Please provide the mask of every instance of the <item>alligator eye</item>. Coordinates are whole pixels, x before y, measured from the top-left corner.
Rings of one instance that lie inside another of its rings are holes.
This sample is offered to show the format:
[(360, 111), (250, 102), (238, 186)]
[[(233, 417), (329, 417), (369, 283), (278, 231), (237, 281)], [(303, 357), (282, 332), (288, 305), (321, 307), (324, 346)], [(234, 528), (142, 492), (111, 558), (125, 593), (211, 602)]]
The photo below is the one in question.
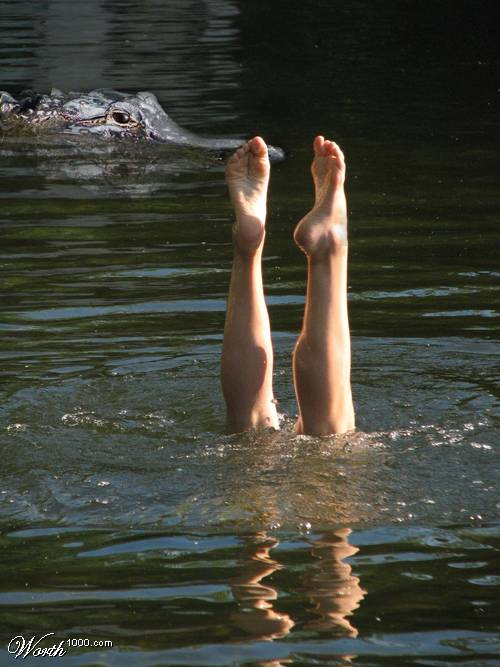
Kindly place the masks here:
[(127, 112), (121, 111), (113, 111), (111, 115), (113, 120), (118, 124), (121, 125), (125, 125), (130, 123), (131, 117)]

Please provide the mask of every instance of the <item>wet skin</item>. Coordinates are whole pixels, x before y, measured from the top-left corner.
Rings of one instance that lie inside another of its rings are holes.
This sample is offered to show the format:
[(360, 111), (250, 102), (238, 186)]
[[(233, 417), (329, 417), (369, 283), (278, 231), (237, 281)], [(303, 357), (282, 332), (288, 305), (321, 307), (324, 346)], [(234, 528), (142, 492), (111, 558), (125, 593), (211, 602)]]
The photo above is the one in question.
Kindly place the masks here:
[[(307, 257), (308, 271), (306, 302), (302, 329), (293, 354), (294, 381), (299, 410), (296, 433), (311, 435), (328, 435), (342, 433), (354, 429), (354, 415), (350, 382), (350, 336), (347, 311), (347, 218), (344, 188), (345, 172), (344, 155), (337, 144), (318, 135), (313, 144), (314, 156), (311, 169), (315, 190), (314, 206), (297, 225), (294, 235), (295, 242)], [(227, 409), (227, 431), (234, 432), (263, 427), (279, 428), (279, 423), (272, 386), (273, 354), (269, 318), (265, 301), (261, 267), (264, 242), (270, 165), (267, 146), (261, 137), (255, 137), (235, 152), (227, 164), (226, 179), (235, 215), (235, 221), (232, 229), (234, 253), (225, 326), (221, 365), (222, 387)]]

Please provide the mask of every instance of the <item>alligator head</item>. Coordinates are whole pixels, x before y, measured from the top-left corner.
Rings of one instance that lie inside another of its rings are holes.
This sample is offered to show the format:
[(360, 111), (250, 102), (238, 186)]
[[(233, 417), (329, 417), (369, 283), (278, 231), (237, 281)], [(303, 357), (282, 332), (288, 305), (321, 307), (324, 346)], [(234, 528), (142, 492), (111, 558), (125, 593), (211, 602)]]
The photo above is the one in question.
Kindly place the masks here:
[[(112, 90), (99, 89), (86, 93), (71, 92), (66, 94), (54, 88), (49, 95), (25, 94), (16, 99), (6, 92), (0, 92), (0, 128), (5, 132), (14, 127), (26, 129), (33, 132), (49, 131), (75, 135), (88, 134), (108, 139), (115, 138), (124, 138), (140, 141), (149, 141), (189, 146), (197, 146), (218, 150), (231, 150), (241, 145), (242, 141), (238, 139), (201, 137), (184, 129), (174, 122), (165, 112), (154, 95), (148, 92), (140, 92), (135, 95), (130, 95)], [(280, 148), (268, 147), (271, 159), (282, 159), (284, 154)]]

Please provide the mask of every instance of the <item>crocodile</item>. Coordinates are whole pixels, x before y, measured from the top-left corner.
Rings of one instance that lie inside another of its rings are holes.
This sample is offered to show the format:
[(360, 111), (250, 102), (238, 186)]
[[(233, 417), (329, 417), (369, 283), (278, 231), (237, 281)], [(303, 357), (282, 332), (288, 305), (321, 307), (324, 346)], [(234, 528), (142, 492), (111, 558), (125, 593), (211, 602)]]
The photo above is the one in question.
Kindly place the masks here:
[[(30, 91), (23, 92), (17, 99), (5, 91), (0, 91), (0, 130), (5, 133), (16, 129), (37, 133), (53, 132), (68, 135), (80, 135), (85, 134), (105, 139), (123, 138), (135, 141), (165, 143), (179, 146), (198, 147), (220, 151), (233, 150), (243, 144), (241, 139), (202, 137), (183, 128), (173, 121), (162, 108), (155, 95), (149, 92), (139, 92), (134, 95), (107, 89), (97, 89), (86, 93), (72, 92), (64, 93), (54, 87), (50, 94), (36, 94)], [(269, 145), (269, 154), (271, 159), (276, 161), (284, 158), (284, 150)]]

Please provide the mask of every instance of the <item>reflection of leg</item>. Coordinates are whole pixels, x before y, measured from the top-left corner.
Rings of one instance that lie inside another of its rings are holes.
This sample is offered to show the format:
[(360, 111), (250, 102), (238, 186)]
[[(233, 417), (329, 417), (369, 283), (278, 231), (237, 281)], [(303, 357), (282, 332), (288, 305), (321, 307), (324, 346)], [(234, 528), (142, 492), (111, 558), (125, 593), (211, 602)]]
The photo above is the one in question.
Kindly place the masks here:
[(317, 560), (315, 565), (304, 578), (306, 593), (314, 605), (315, 612), (319, 615), (319, 619), (307, 625), (308, 629), (321, 630), (334, 630), (341, 634), (353, 637), (358, 636), (358, 631), (351, 623), (349, 618), (358, 607), (365, 594), (357, 577), (353, 576), (351, 566), (342, 560), (358, 552), (358, 548), (350, 545), (347, 538), (351, 531), (347, 529), (340, 529), (313, 542), (312, 554)]
[(256, 639), (275, 639), (284, 636), (289, 633), (294, 624), (288, 615), (274, 610), (273, 603), (278, 597), (278, 592), (271, 586), (263, 586), (262, 580), (270, 575), (281, 567), (277, 562), (270, 557), (270, 549), (278, 545), (278, 540), (266, 537), (265, 533), (258, 533), (249, 538), (244, 561), (239, 576), (232, 579), (230, 583), (234, 598), (238, 601), (241, 609), (232, 613), (230, 617), (233, 623)]
[(265, 233), (266, 201), (270, 167), (266, 145), (260, 137), (255, 137), (236, 152), (229, 161), (226, 170), (226, 178), (236, 218), (233, 230), (234, 255), (227, 309), (221, 365), (221, 382), (227, 410), (227, 432), (240, 432), (255, 427), (279, 427), (272, 387), (273, 355), (269, 319), (263, 291), (261, 260)]
[(300, 433), (316, 435), (326, 435), (345, 432), (354, 428), (354, 417), (350, 381), (350, 337), (347, 308), (347, 218), (344, 188), (345, 166), (343, 154), (336, 144), (317, 136), (314, 142), (314, 156), (312, 171), (316, 192), (315, 206), (301, 221), (295, 231), (295, 241), (307, 256), (308, 264), (307, 296), (302, 330), (294, 352), (294, 379), (300, 414), (296, 429)]

